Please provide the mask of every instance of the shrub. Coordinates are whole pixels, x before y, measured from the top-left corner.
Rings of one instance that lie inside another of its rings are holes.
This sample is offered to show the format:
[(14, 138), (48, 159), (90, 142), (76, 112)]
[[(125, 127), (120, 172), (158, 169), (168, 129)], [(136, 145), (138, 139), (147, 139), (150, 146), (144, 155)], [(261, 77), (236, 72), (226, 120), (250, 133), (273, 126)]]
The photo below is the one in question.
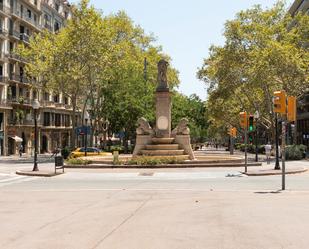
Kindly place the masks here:
[(304, 158), (306, 153), (307, 146), (303, 145), (291, 145), (286, 147), (286, 160), (300, 160)]
[(85, 160), (73, 158), (68, 160), (67, 159), (66, 163), (72, 165), (88, 165), (92, 163), (93, 162), (89, 160)]
[(66, 148), (61, 149), (61, 154), (65, 160), (66, 159), (67, 159), (70, 153), (70, 149), (68, 147), (64, 147)]
[(127, 161), (126, 164), (129, 165), (141, 165), (145, 166), (149, 165), (152, 166), (166, 164), (178, 164), (184, 161), (184, 159), (180, 159), (175, 157), (138, 157)]

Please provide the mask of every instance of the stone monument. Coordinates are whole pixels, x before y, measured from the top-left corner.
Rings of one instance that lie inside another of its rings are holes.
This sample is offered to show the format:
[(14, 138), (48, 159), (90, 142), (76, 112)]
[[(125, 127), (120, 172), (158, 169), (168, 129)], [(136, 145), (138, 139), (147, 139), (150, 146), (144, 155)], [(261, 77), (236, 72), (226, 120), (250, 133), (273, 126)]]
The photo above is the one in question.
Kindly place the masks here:
[(169, 89), (167, 78), (167, 74), (168, 62), (162, 59), (158, 63), (158, 85), (155, 93), (156, 109), (156, 126), (153, 130), (145, 118), (140, 118), (138, 121), (138, 127), (136, 131), (137, 135), (136, 140), (136, 145), (132, 156), (170, 156), (187, 159), (195, 159), (190, 142), (190, 131), (188, 127), (188, 119), (182, 119), (177, 127), (171, 132), (171, 115), (172, 103), (171, 98), (172, 94)]

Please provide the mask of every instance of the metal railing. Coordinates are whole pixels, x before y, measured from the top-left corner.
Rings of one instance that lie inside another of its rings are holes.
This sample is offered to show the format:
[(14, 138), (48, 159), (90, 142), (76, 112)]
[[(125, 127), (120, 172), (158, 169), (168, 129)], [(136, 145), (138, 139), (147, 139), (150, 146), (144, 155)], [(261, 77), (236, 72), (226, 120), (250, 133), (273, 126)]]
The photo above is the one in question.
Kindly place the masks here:
[(8, 14), (10, 13), (10, 8), (6, 6), (5, 6), (2, 4), (0, 4), (0, 11), (5, 13)]
[(9, 30), (9, 35), (15, 37), (16, 39), (20, 39), (20, 32), (13, 30)]
[(20, 40), (25, 42), (28, 43), (29, 43), (30, 39), (29, 35), (28, 35), (25, 33), (20, 33)]
[(31, 82), (28, 78), (23, 75), (20, 75), (12, 74), (9, 76), (9, 80), (18, 82), (26, 84), (32, 83)]
[(41, 26), (38, 21), (33, 19), (26, 15), (28, 14), (24, 12), (22, 12), (18, 9), (14, 8), (11, 8), (11, 14), (20, 18), (30, 24), (38, 29), (41, 29)]
[(4, 29), (5, 28), (0, 27), (0, 35), (4, 35), (4, 36), (8, 34), (8, 30)]

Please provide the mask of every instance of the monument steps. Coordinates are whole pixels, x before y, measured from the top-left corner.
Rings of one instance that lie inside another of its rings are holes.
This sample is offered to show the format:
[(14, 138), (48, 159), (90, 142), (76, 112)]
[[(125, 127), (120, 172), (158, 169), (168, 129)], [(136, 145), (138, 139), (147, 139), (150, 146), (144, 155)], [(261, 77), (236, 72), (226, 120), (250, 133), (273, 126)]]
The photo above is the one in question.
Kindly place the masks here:
[(179, 145), (177, 144), (155, 144), (151, 145), (146, 145), (146, 150), (179, 150)]
[(169, 156), (180, 155), (184, 155), (184, 150), (142, 150), (141, 153), (142, 155), (147, 156)]
[(152, 143), (155, 144), (159, 144), (157, 145), (162, 144), (173, 144), (175, 139), (173, 138), (161, 138), (155, 137), (153, 138), (152, 139)]
[(189, 160), (189, 155), (173, 155), (169, 156), (165, 155), (164, 156), (156, 155), (147, 155), (149, 156), (143, 155), (144, 156), (139, 155), (141, 156), (136, 156), (132, 158), (137, 158), (141, 157), (145, 159), (162, 159), (162, 157), (171, 158), (175, 159), (176, 160), (184, 161)]

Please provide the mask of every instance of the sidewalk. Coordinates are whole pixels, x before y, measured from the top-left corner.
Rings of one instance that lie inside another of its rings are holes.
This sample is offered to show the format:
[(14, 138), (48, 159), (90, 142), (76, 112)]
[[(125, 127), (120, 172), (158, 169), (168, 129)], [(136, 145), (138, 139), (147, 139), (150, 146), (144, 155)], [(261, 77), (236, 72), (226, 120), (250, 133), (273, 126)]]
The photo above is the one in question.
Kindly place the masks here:
[[(34, 157), (33, 156), (24, 154), (22, 157), (19, 157), (19, 155), (4, 156), (0, 156), (0, 163), (21, 163), (30, 163), (34, 161)], [(38, 158), (39, 163), (46, 162), (52, 162), (54, 159), (54, 154), (40, 154), (39, 153)]]
[[(282, 163), (280, 160), (280, 170), (274, 170), (275, 166), (275, 163), (273, 162), (270, 164), (263, 163), (262, 167), (258, 168), (250, 168), (247, 173), (243, 173), (249, 176), (263, 176), (278, 175), (282, 175)], [(299, 161), (287, 161), (285, 164), (285, 173), (288, 174), (292, 174), (303, 173), (309, 170), (309, 161), (307, 160), (301, 160)]]

